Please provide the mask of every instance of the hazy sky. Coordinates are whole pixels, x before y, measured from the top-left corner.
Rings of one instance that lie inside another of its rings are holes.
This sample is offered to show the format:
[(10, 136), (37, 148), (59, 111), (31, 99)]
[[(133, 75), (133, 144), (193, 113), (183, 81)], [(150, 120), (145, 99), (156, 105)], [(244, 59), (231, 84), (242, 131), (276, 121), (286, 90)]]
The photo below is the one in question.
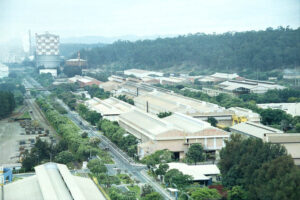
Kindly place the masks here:
[(189, 0), (0, 0), (0, 41), (4, 41), (10, 38), (26, 33), (30, 28), (32, 33), (48, 31), (58, 34), (63, 37), (92, 35), (107, 36), (137, 35), (141, 36), (152, 35), (184, 34), (200, 32), (210, 33), (217, 32), (252, 30), (259, 30), (268, 27), (288, 26), (295, 28), (300, 27), (300, 0)]

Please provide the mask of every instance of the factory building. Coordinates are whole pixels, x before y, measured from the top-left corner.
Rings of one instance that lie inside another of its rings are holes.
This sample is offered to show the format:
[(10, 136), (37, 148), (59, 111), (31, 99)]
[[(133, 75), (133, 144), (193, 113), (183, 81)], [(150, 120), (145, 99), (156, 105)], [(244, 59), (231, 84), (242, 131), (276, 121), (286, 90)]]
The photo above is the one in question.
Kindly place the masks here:
[(87, 76), (81, 76), (77, 75), (73, 77), (68, 79), (68, 80), (70, 83), (74, 83), (77, 82), (81, 88), (82, 87), (95, 85), (99, 86), (102, 82), (97, 80), (97, 79), (92, 78)]
[(36, 53), (35, 57), (36, 61), (36, 66), (39, 67), (43, 67), (47, 69), (49, 68), (52, 69), (56, 69), (60, 66), (59, 47), (59, 36), (47, 32), (43, 34), (36, 34)]
[(263, 81), (246, 79), (244, 80), (230, 80), (223, 82), (218, 85), (221, 90), (235, 94), (241, 94), (254, 93), (261, 94), (267, 92), (268, 90), (272, 90), (276, 89), (281, 90), (286, 88), (286, 87), (279, 85), (278, 85), (273, 82)]
[(159, 72), (150, 71), (138, 69), (127, 69), (129, 70), (124, 70), (124, 75), (128, 75), (128, 76), (132, 75), (138, 78), (141, 78), (153, 75), (154, 76), (163, 76), (163, 73)]
[(287, 150), (287, 153), (291, 155), (292, 159), (293, 158), (296, 165), (300, 165), (300, 133), (291, 133), (293, 134), (284, 133), (283, 131), (266, 126), (259, 123), (248, 122), (244, 122), (244, 123), (237, 124), (231, 127), (230, 128), (231, 132), (236, 133), (238, 133), (244, 135), (248, 137), (253, 137), (261, 139), (266, 142), (269, 142), (273, 144), (280, 144), (284, 146)]
[(27, 177), (9, 184), (7, 184), (0, 188), (0, 200), (22, 200), (26, 199), (35, 200), (99, 200), (104, 200), (106, 199), (98, 189), (91, 179), (72, 175), (69, 171), (66, 165), (51, 162), (41, 165), (35, 167), (35, 175)]
[(117, 121), (120, 114), (127, 112), (134, 108), (135, 107), (131, 105), (113, 97), (107, 98), (109, 99), (102, 100), (98, 98), (95, 97), (91, 99), (86, 101), (85, 100), (85, 105), (91, 110), (93, 110), (101, 114), (104, 119), (107, 119), (111, 121)]
[(201, 143), (206, 151), (214, 153), (218, 152), (225, 145), (224, 141), (230, 136), (227, 132), (211, 126), (209, 123), (191, 117), (180, 113), (174, 113), (170, 116), (161, 119), (154, 115), (145, 112), (139, 109), (133, 109), (132, 111), (124, 113), (119, 116), (119, 125), (125, 129), (129, 133), (138, 138), (140, 142), (138, 146), (138, 154), (140, 158), (153, 153), (158, 150), (168, 149), (173, 152), (176, 159), (180, 159), (184, 158), (187, 151), (191, 144), (197, 143)]
[(232, 116), (234, 112), (226, 110), (226, 109), (215, 104), (210, 103), (203, 101), (198, 100), (175, 94), (164, 92), (154, 91), (134, 98), (134, 102), (135, 106), (149, 113), (156, 114), (160, 112), (177, 112), (185, 114), (190, 116), (196, 118), (207, 121), (209, 117), (213, 117), (219, 121), (217, 122), (224, 126), (230, 126), (232, 123)]

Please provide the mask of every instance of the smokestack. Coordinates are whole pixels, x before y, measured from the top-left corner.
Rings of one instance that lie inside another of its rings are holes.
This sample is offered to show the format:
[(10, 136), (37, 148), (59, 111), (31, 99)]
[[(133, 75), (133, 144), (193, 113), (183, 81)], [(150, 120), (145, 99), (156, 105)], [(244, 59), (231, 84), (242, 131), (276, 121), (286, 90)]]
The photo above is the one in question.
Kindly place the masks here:
[(149, 108), (148, 101), (146, 103), (146, 112), (148, 113), (149, 112)]

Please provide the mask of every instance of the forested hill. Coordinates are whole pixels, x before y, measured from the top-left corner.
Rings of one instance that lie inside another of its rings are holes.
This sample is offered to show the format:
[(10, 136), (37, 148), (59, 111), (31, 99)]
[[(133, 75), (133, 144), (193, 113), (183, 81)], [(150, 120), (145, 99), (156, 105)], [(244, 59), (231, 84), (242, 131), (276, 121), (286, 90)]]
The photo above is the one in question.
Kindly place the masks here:
[(104, 65), (115, 64), (124, 68), (144, 68), (156, 70), (177, 66), (185, 66), (188, 68), (194, 67), (198, 68), (225, 71), (228, 67), (232, 70), (251, 70), (256, 69), (260, 71), (264, 71), (281, 68), (293, 67), (300, 64), (300, 28), (295, 30), (283, 27), (276, 29), (269, 28), (264, 31), (254, 31), (218, 34), (197, 34), (180, 36), (175, 38), (170, 38), (132, 42), (126, 41), (119, 41), (103, 47), (80, 51), (82, 56), (88, 60), (91, 67)]

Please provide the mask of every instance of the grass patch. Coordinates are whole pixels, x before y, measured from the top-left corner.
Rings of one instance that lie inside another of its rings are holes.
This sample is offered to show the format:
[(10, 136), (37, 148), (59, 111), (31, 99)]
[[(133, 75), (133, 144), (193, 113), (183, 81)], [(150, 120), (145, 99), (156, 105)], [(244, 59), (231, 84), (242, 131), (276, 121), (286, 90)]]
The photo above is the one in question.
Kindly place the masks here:
[(135, 185), (133, 186), (127, 186), (127, 187), (130, 191), (135, 193), (136, 198), (140, 199), (141, 190), (139, 186)]
[(31, 119), (31, 117), (28, 111), (27, 111), (24, 113), (19, 117), (17, 118), (24, 119)]
[(130, 177), (129, 175), (125, 174), (120, 174), (116, 175), (118, 176), (123, 184), (133, 184), (134, 182)]

